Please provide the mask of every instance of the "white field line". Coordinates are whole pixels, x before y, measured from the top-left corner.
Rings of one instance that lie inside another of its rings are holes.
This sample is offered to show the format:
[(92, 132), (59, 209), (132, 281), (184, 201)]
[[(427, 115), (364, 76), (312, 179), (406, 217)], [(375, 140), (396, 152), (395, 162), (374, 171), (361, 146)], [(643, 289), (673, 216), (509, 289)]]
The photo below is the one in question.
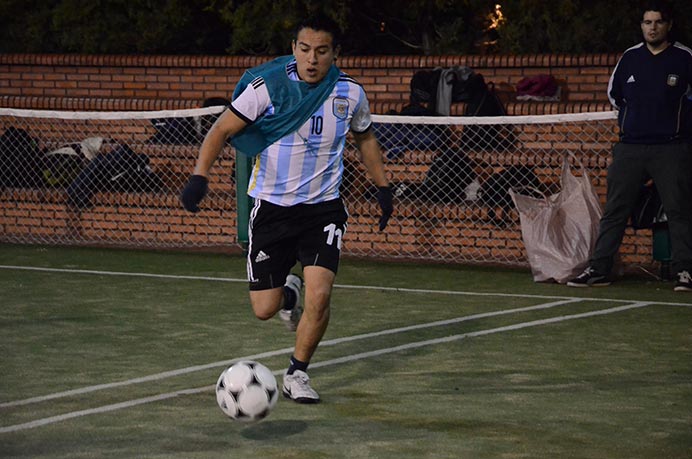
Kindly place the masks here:
[[(333, 288), (370, 290), (387, 291), (409, 293), (430, 293), (448, 295), (505, 297), (566, 300), (570, 299), (603, 302), (627, 303), (633, 300), (606, 298), (596, 298), (521, 294), (513, 293), (479, 292), (448, 290), (422, 289), (378, 286), (335, 284)], [(236, 283), (248, 283), (246, 278), (229, 278), (205, 276), (179, 275), (174, 275), (150, 273), (108, 271), (77, 269), (36, 267), (30, 266), (0, 265), (0, 269), (63, 273), (115, 276), (138, 277), (183, 280), (193, 280)], [(648, 301), (649, 304), (657, 305), (692, 307), (692, 303)]]
[[(437, 344), (452, 342), (467, 338), (482, 336), (571, 320), (610, 314), (651, 305), (647, 302), (639, 302), (605, 309), (570, 315), (563, 315), (545, 319), (519, 323), (511, 325), (450, 336), (442, 338), (414, 342), (398, 346), (371, 351), (314, 363), (311, 367), (316, 368), (329, 366), (402, 351), (420, 348)], [(183, 395), (191, 395), (214, 390), (214, 385), (206, 385), (198, 388), (182, 390), (89, 409), (64, 414), (15, 425), (0, 427), (0, 433), (6, 433), (29, 429), (83, 416), (108, 412), (153, 402), (172, 398)], [(281, 374), (284, 370), (274, 371), (275, 375)]]
[[(83, 394), (95, 391), (160, 380), (181, 375), (229, 365), (240, 360), (259, 360), (280, 355), (293, 353), (293, 347), (290, 347), (233, 359), (192, 366), (121, 381), (89, 386), (71, 390), (8, 402), (0, 403), (0, 408), (4, 408), (43, 402), (59, 398)], [(326, 340), (320, 343), (320, 347), (330, 346), (338, 344), (421, 329), (450, 325), (456, 323), (488, 317), (518, 313), (550, 308), (566, 304), (574, 303), (579, 300), (563, 300), (539, 305), (470, 315), (450, 319), (373, 332), (364, 334)]]
[(128, 408), (135, 406), (153, 402), (160, 401), (176, 397), (180, 395), (188, 395), (197, 394), (209, 390), (214, 390), (215, 385), (192, 389), (184, 390), (137, 399), (94, 408), (71, 412), (60, 415), (48, 417), (25, 423), (13, 425), (5, 427), (0, 427), (0, 433), (9, 433), (38, 427), (93, 414), (98, 414)]

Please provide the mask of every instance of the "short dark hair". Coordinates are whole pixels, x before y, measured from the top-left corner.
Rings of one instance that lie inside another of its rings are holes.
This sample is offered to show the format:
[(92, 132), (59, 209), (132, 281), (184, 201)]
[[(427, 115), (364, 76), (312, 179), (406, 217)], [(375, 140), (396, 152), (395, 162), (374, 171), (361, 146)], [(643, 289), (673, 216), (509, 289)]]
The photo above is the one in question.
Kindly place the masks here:
[(320, 14), (316, 14), (307, 17), (298, 24), (295, 30), (295, 37), (297, 38), (298, 33), (304, 29), (308, 28), (317, 31), (323, 31), (329, 33), (332, 37), (332, 44), (335, 48), (341, 43), (340, 29), (337, 23), (327, 16)]
[(641, 9), (640, 21), (643, 17), (647, 11), (652, 11), (659, 12), (663, 20), (667, 22), (671, 21), (673, 17), (673, 12), (671, 7), (667, 1), (663, 0), (649, 0), (644, 3)]

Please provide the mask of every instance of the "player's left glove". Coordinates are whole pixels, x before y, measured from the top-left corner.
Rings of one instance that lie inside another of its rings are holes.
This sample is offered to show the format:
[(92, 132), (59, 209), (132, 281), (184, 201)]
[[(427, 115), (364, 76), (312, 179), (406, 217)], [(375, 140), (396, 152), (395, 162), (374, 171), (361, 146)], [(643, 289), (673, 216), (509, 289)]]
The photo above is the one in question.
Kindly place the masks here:
[(380, 207), (382, 212), (381, 216), (379, 220), (379, 230), (382, 231), (387, 225), (388, 221), (391, 216), (393, 211), (392, 192), (391, 188), (388, 186), (384, 187), (378, 187), (377, 196), (378, 203)]
[(191, 212), (195, 213), (200, 211), (199, 204), (206, 194), (208, 190), (208, 180), (206, 177), (199, 175), (191, 175), (181, 194), (181, 201), (185, 209)]

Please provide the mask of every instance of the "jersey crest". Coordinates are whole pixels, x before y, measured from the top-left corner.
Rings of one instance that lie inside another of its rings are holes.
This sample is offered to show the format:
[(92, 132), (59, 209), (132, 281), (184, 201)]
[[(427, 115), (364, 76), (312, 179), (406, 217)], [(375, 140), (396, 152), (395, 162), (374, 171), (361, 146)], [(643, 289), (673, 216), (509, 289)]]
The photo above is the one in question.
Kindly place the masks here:
[(340, 97), (335, 97), (333, 100), (333, 114), (339, 119), (343, 120), (347, 118), (348, 114), (349, 103), (348, 99)]

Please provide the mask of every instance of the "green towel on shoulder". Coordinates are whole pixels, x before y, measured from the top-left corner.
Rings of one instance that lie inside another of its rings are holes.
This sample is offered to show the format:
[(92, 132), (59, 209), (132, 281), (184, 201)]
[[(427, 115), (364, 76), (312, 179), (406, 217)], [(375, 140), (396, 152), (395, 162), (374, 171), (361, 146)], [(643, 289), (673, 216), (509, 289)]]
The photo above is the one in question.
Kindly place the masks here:
[(269, 62), (247, 70), (241, 78), (233, 93), (233, 100), (258, 76), (263, 77), (269, 93), (274, 109), (273, 113), (262, 116), (233, 137), (230, 142), (240, 152), (249, 156), (255, 156), (277, 140), (299, 129), (324, 102), (332, 91), (339, 77), (340, 72), (336, 65), (332, 65), (324, 79), (319, 84), (309, 84), (303, 81), (294, 81), (289, 78), (286, 71), (286, 65), (295, 58), (291, 55), (277, 58)]

